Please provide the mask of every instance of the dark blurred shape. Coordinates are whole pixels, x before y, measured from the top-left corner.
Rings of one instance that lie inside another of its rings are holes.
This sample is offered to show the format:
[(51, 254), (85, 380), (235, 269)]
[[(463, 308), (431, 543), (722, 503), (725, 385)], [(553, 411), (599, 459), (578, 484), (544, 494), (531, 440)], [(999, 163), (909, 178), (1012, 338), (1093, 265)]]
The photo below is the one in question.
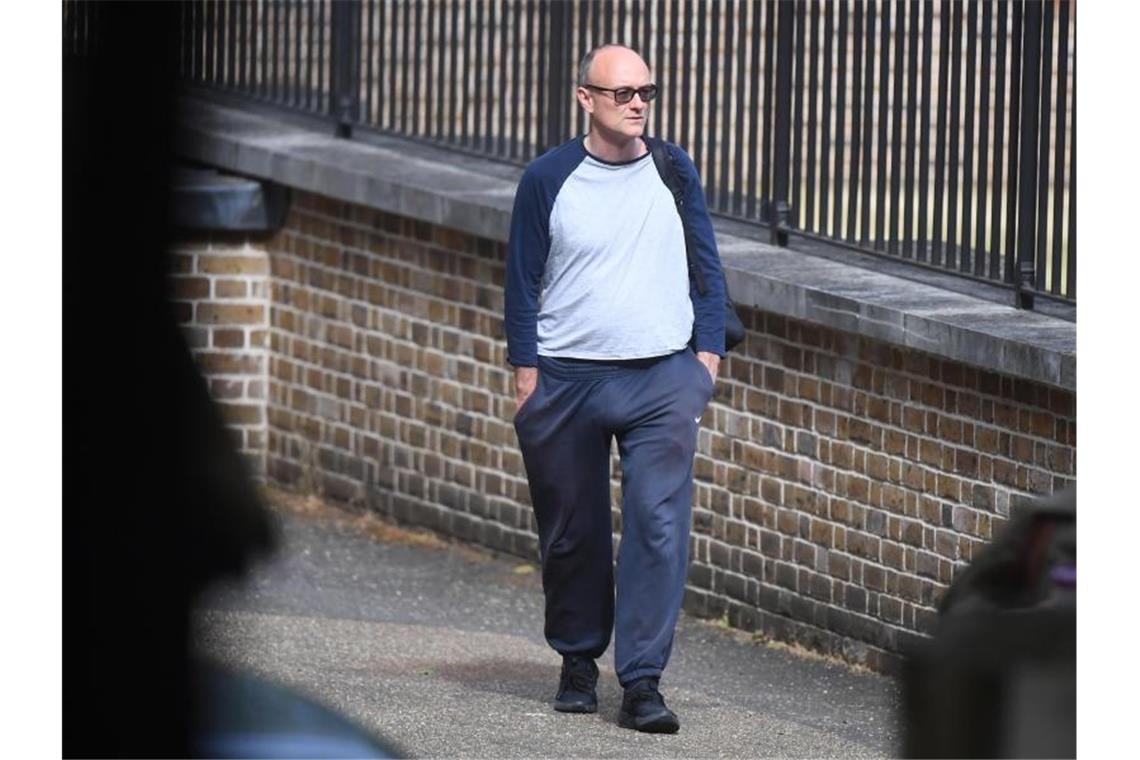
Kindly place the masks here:
[(933, 639), (920, 645), (907, 661), (903, 678), (904, 757), (1076, 757), (1076, 494), (1073, 488), (1035, 503), (1012, 518), (1004, 530), (951, 585), (941, 602), (939, 625)]
[(385, 746), (336, 713), (275, 684), (209, 663), (198, 663), (199, 682), (200, 724), (196, 732), (195, 756), (211, 758), (395, 758), (403, 754), (391, 746)]
[(290, 194), (287, 187), (271, 182), (223, 174), (215, 169), (176, 166), (173, 175), (172, 222), (177, 227), (199, 230), (237, 230), (255, 232), (277, 230), (284, 222), (289, 208)]
[[(273, 548), (274, 531), (247, 469), (195, 365), (168, 296), (170, 223), (184, 221), (171, 214), (172, 132), (175, 105), (178, 3), (65, 3), (63, 107), (64, 399), (64, 555), (63, 748), (65, 757), (392, 757), (392, 751), (332, 712), (282, 688), (191, 659), (190, 616), (197, 597), (214, 579), (241, 573), (256, 556)], [(180, 178), (181, 191), (223, 197), (212, 218), (221, 228), (265, 229), (283, 220), (289, 195), (284, 188), (263, 188), (257, 182), (197, 174), (197, 183)]]
[(87, 3), (65, 6), (65, 14), (80, 12), (87, 19), (83, 44), (64, 45), (63, 110), (64, 443), (63, 586), (63, 748), (65, 756), (177, 757), (190, 755), (194, 674), (188, 662), (190, 613), (195, 596), (213, 579), (241, 571), (253, 553), (272, 544), (270, 523), (251, 480), (193, 362), (167, 297), (170, 148), (178, 44), (174, 24), (179, 5), (171, 3)]

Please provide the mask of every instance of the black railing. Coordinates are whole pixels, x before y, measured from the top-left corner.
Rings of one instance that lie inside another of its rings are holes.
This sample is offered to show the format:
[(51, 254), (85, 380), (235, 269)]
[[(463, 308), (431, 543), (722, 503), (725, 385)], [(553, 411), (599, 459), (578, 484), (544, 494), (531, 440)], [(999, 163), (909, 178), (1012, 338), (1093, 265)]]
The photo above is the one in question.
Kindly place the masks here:
[[(937, 0), (848, 0), (797, 2), (782, 0), (574, 0), (377, 0), (357, 4), (332, 0), (193, 1), (182, 3), (182, 73), (187, 81), (330, 119), (342, 136), (363, 130), (404, 136), (519, 164), (586, 129), (585, 116), (573, 100), (577, 61), (585, 51), (602, 42), (622, 42), (643, 52), (663, 90), (650, 121), (651, 132), (682, 144), (699, 166), (713, 213), (768, 226), (779, 245), (791, 234), (1008, 286), (1019, 306), (1031, 306), (1036, 294), (1075, 302), (1075, 6), (1073, 0)], [(64, 23), (75, 26), (77, 4), (67, 3)]]

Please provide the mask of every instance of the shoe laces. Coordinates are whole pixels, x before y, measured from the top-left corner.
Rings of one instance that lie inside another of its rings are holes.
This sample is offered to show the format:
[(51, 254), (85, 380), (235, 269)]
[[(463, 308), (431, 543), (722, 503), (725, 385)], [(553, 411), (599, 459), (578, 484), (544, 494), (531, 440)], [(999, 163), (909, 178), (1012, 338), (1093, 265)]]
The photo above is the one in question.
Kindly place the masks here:
[(568, 658), (564, 661), (561, 677), (561, 688), (564, 690), (568, 688), (574, 691), (588, 692), (594, 688), (596, 683), (596, 674), (591, 661), (577, 658)]

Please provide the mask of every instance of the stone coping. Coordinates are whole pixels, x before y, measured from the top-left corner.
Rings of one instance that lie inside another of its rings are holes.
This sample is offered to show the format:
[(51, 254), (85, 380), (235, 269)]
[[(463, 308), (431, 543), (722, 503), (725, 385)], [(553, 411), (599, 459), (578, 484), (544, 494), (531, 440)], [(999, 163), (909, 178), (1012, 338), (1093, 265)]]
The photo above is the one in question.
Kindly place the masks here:
[[(738, 303), (908, 347), (989, 370), (1076, 391), (1076, 326), (1073, 321), (1025, 310), (888, 272), (835, 259), (779, 247), (724, 231), (733, 225), (713, 220), (731, 296)], [(229, 171), (402, 215), (498, 241), (507, 240), (514, 193), (521, 170), (514, 166), (395, 137), (371, 136), (366, 140), (345, 140), (284, 117), (189, 96), (181, 99), (177, 146), (179, 156)]]

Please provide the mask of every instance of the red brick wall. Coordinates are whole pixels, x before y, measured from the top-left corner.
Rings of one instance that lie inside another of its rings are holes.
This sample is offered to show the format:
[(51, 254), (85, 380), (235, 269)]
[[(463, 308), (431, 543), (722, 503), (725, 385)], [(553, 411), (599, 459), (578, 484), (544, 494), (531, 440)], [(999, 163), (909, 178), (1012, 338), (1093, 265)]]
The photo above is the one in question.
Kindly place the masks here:
[[(1049, 493), (1074, 481), (1075, 395), (895, 346), (759, 311), (744, 310), (749, 337), (726, 363), (700, 433), (688, 610), (891, 671), (906, 641), (930, 630), (938, 599), (951, 578), (1031, 495)], [(272, 284), (269, 334), (266, 465), (268, 478), (515, 554), (538, 557), (525, 474), (511, 423), (514, 406), (502, 332), (503, 244), (312, 195), (297, 194), (286, 228), (266, 243)], [(181, 285), (193, 300), (196, 334), (203, 366), (211, 373), (241, 350), (216, 346), (222, 326), (202, 327), (217, 314), (207, 308), (204, 285)], [(257, 327), (242, 327), (250, 353)], [(619, 493), (615, 458), (614, 504)]]
[(696, 553), (692, 570), (694, 607), (713, 615), (727, 613), (731, 623), (888, 668), (884, 652), (897, 652), (916, 632), (930, 632), (938, 599), (955, 574), (1032, 495), (1049, 493), (1074, 482), (1075, 395), (873, 340), (753, 310), (748, 315), (749, 334), (742, 351), (731, 354), (718, 390), (711, 422), (702, 432), (697, 467)]
[(182, 242), (175, 247), (171, 289), (190, 347), (209, 384), (210, 391), (235, 436), (239, 448), (259, 478), (265, 474), (264, 458), (267, 436), (265, 403), (268, 390), (269, 302), (269, 257), (263, 245), (216, 236), (212, 239)]

